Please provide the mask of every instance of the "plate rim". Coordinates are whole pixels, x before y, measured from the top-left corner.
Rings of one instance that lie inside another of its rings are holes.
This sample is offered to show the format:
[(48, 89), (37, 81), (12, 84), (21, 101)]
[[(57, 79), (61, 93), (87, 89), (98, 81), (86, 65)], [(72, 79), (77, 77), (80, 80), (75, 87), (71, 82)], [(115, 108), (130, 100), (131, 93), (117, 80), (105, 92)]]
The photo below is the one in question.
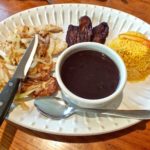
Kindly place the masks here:
[(149, 26), (150, 26), (150, 24), (146, 21), (136, 16), (134, 16), (134, 15), (124, 11), (114, 8), (106, 6), (99, 5), (93, 4), (79, 3), (61, 3), (57, 4), (53, 4), (47, 5), (38, 6), (31, 8), (27, 9), (17, 12), (12, 15), (11, 15), (4, 19), (0, 21), (0, 24), (5, 22), (5, 21), (10, 19), (13, 18), (13, 17), (18, 15), (19, 14), (27, 12), (31, 10), (38, 9), (39, 8), (50, 7), (54, 7), (56, 5), (57, 6), (58, 5), (62, 6), (63, 5), (81, 5), (79, 6), (84, 5), (91, 6), (105, 8), (116, 11), (126, 14), (133, 17), (134, 18), (139, 20), (145, 23)]
[(136, 124), (141, 122), (141, 120), (137, 120), (133, 119), (135, 120), (134, 122), (129, 124), (116, 129), (111, 130), (107, 131), (102, 131), (95, 133), (90, 133), (92, 132), (86, 133), (76, 133), (76, 134), (68, 132), (62, 132), (64, 133), (60, 132), (56, 131), (57, 132), (45, 130), (43, 129), (39, 129), (32, 127), (29, 125), (25, 125), (19, 122), (18, 124), (17, 121), (14, 121), (11, 119), (6, 118), (6, 120), (7, 120), (15, 124), (30, 130), (44, 133), (49, 134), (51, 134), (61, 136), (75, 136), (73, 137), (78, 136), (91, 136), (102, 135), (106, 134), (111, 133), (125, 129), (126, 129), (134, 125), (136, 125)]

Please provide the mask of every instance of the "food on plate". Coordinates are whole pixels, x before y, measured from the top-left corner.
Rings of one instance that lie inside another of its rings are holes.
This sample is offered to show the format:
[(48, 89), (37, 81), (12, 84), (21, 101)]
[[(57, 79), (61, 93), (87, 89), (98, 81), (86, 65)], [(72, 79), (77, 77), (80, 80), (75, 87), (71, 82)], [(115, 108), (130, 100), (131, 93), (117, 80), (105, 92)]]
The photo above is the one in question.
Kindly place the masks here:
[(9, 36), (7, 40), (3, 41), (0, 41), (0, 90), (2, 90), (5, 85), (12, 76), (19, 62), (27, 47), (29, 46), (30, 42), (35, 34), (39, 34), (39, 42), (37, 50), (35, 56), (25, 80), (21, 82), (20, 87), (16, 96), (16, 98), (22, 98), (27, 96), (31, 96), (34, 97), (52, 95), (52, 94), (57, 92), (58, 91), (58, 87), (57, 82), (55, 78), (52, 73), (54, 69), (55, 65), (55, 62), (53, 58), (67, 48), (67, 43), (59, 38), (59, 34), (57, 34), (63, 31), (60, 27), (52, 25), (47, 25), (43, 26), (37, 27), (27, 26), (22, 26), (17, 28), (14, 32), (14, 33)]
[(82, 42), (86, 42), (91, 41), (92, 31), (92, 24), (91, 20), (88, 16), (84, 16), (80, 18), (79, 21), (79, 41)]
[(90, 99), (98, 99), (106, 97), (112, 94), (116, 89), (118, 85), (120, 77), (119, 75), (119, 71), (116, 65), (109, 57), (104, 54), (100, 52), (89, 50), (83, 50), (70, 55), (64, 62), (61, 69), (61, 77), (63, 82), (68, 89), (73, 93), (83, 98)]
[(100, 43), (104, 44), (106, 40), (107, 35), (108, 37), (109, 29), (108, 24), (106, 22), (102, 22), (102, 23), (94, 27), (92, 31), (93, 31), (92, 40), (94, 42)]
[(74, 44), (82, 42), (86, 42), (91, 41), (100, 43), (104, 44), (108, 35), (109, 31), (109, 27), (107, 23), (105, 22), (103, 22), (93, 28), (92, 29), (92, 24), (91, 19), (87, 16), (82, 16), (79, 20), (79, 26), (70, 25), (69, 24), (67, 33), (66, 37), (66, 41), (68, 44), (68, 46), (70, 46)]
[(40, 26), (21, 26), (18, 28), (17, 29), (17, 34), (20, 35), (21, 38), (31, 38), (36, 33), (42, 36), (43, 37), (47, 35), (47, 34), (58, 33), (63, 31), (62, 28), (54, 25), (48, 24), (50, 25)]
[(80, 42), (79, 39), (79, 27), (78, 26), (70, 25), (69, 24), (67, 33), (66, 37), (66, 41), (69, 47), (70, 46), (72, 45)]
[(114, 39), (110, 42), (109, 46), (117, 52), (123, 59), (126, 65), (128, 74), (128, 80), (131, 81), (137, 81), (144, 80), (150, 73), (150, 40), (144, 35), (138, 32), (135, 32), (131, 31), (119, 35), (118, 37)]
[(45, 81), (43, 80), (29, 80), (29, 79), (26, 81), (22, 82), (22, 85), (20, 90), (22, 94), (19, 95), (19, 98), (24, 97), (24, 95), (32, 93), (32, 95), (33, 97), (46, 96), (52, 95), (54, 93), (58, 90), (58, 86), (55, 78), (49, 75), (49, 76), (48, 80), (46, 77)]

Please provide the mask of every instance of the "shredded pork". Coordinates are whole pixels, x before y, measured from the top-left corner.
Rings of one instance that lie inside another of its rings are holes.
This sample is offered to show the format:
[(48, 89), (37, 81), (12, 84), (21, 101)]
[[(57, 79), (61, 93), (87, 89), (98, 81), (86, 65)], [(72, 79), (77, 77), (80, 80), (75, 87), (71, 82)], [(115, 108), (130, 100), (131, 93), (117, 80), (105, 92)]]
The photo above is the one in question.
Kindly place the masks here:
[(0, 90), (2, 90), (5, 85), (12, 76), (13, 75), (18, 64), (27, 47), (28, 47), (34, 35), (37, 34), (39, 35), (39, 42), (36, 54), (35, 55), (34, 59), (30, 68), (27, 76), (25, 80), (21, 82), (16, 98), (21, 98), (29, 96), (35, 97), (52, 95), (58, 91), (58, 85), (56, 80), (53, 76), (53, 72), (55, 67), (55, 61), (54, 63), (53, 57), (57, 55), (67, 48), (67, 43), (59, 38), (57, 34), (62, 32), (62, 28), (52, 25), (46, 25), (44, 26), (36, 27), (28, 26), (24, 26), (18, 27), (15, 31), (13, 35), (10, 35), (6, 41), (0, 41)]

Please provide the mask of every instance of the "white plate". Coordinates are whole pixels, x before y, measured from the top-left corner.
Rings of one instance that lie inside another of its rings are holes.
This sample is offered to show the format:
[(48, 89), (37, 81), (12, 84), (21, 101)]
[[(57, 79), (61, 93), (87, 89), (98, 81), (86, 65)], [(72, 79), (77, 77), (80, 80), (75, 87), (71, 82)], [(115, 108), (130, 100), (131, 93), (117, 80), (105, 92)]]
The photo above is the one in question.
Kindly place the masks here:
[[(104, 21), (108, 22), (110, 29), (109, 36), (107, 42), (119, 34), (119, 33), (124, 32), (129, 30), (138, 31), (145, 34), (150, 38), (150, 26), (143, 21), (133, 16), (123, 12), (109, 8), (98, 6), (93, 5), (77, 4), (59, 4), (57, 5), (52, 5), (44, 6), (27, 10), (19, 13), (12, 16), (0, 23), (0, 39), (6, 39), (9, 32), (12, 32), (16, 26), (21, 25), (42, 25), (50, 23), (52, 24), (56, 24), (64, 28), (64, 38), (69, 24), (77, 25), (80, 17), (84, 15), (88, 15), (91, 19), (94, 27), (96, 25), (100, 22)], [(75, 115), (67, 119), (59, 120), (54, 120), (46, 118), (39, 114), (39, 113), (34, 106), (32, 101), (25, 103), (30, 107), (29, 111), (24, 111), (21, 107), (17, 107), (9, 114), (8, 119), (13, 122), (17, 124), (30, 129), (39, 131), (47, 133), (51, 133), (61, 135), (74, 135), (72, 136), (81, 135), (91, 135), (102, 134), (111, 132), (126, 128), (130, 126), (139, 122), (139, 120), (118, 118), (114, 117), (102, 116), (101, 117), (97, 114), (89, 114), (85, 113), (80, 115)], [(146, 78), (148, 79), (143, 82), (132, 84), (128, 83), (125, 88), (123, 95), (123, 100), (120, 105), (119, 109), (150, 109), (150, 78)]]

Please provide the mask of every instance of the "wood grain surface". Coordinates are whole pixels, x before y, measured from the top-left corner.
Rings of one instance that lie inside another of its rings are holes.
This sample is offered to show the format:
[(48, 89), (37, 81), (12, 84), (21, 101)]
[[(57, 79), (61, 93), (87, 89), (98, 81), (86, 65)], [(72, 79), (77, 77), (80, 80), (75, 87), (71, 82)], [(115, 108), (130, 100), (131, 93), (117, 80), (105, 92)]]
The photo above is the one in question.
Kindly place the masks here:
[[(134, 150), (132, 149), (139, 150), (150, 150), (150, 121), (143, 121), (129, 128), (116, 132), (103, 135), (86, 137), (72, 137), (62, 136), (50, 135), (37, 132), (26, 129), (5, 121), (0, 129), (0, 150)], [(99, 5), (106, 6), (114, 8), (125, 11), (138, 17), (149, 23), (150, 23), (150, 16), (149, 18), (150, 10), (150, 0), (87, 0), (50, 0), (51, 4), (60, 3), (86, 3)], [(46, 0), (0, 0), (0, 21), (17, 12), (30, 8), (34, 7), (48, 4)]]

